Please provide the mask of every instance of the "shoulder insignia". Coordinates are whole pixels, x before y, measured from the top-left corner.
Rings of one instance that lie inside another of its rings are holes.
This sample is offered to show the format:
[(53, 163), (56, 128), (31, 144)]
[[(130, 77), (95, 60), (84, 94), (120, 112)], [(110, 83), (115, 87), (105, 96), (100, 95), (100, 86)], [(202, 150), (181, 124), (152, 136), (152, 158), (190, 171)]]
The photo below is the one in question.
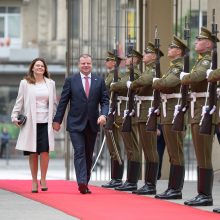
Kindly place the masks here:
[(174, 74), (175, 74), (179, 72), (179, 69), (177, 68), (173, 68), (172, 71)]
[(210, 61), (208, 60), (204, 60), (203, 62), (202, 60), (202, 65), (206, 65), (204, 66), (210, 65)]

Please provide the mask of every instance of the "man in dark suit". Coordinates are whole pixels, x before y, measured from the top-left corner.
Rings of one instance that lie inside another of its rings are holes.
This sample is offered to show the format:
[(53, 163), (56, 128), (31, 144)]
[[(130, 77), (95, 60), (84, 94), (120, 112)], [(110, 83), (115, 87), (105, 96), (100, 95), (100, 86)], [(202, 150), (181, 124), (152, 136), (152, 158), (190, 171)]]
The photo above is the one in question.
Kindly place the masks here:
[[(74, 148), (74, 162), (76, 173), (77, 182), (78, 184), (80, 193), (85, 194), (92, 192), (88, 189), (88, 183), (90, 179), (90, 173), (92, 165), (92, 157), (97, 133), (99, 129), (99, 125), (104, 125), (106, 122), (106, 117), (108, 113), (109, 105), (109, 99), (104, 80), (98, 76), (92, 73), (92, 60), (91, 56), (87, 54), (80, 55), (78, 66), (79, 66), (80, 73), (68, 77), (65, 81), (61, 95), (61, 97), (53, 123), (53, 128), (58, 131), (62, 122), (67, 105), (70, 101), (70, 108), (67, 119), (67, 131), (69, 132), (72, 144)], [(99, 105), (101, 110), (101, 114), (99, 114)]]

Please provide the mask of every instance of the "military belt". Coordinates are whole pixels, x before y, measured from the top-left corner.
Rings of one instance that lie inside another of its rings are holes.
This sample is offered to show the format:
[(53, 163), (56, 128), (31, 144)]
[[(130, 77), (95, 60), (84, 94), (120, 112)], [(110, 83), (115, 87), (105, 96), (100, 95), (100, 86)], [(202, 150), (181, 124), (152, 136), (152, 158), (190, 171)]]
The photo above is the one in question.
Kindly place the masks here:
[(208, 98), (209, 94), (206, 93), (208, 92), (191, 92), (190, 95), (191, 101), (190, 106), (191, 104), (191, 117), (194, 118), (194, 109), (195, 103), (197, 98), (205, 98), (207, 96)]
[(161, 94), (162, 104), (163, 112), (163, 116), (166, 117), (166, 104), (168, 99), (170, 99), (177, 98), (177, 99), (181, 98), (181, 94), (180, 93), (176, 93), (168, 94), (161, 93), (160, 96)]
[(154, 100), (153, 96), (139, 96), (135, 95), (135, 100), (137, 103), (137, 117), (140, 117), (140, 108), (142, 101), (147, 101), (145, 100), (153, 101)]
[(117, 99), (118, 103), (117, 101), (117, 106), (118, 116), (120, 116), (120, 106), (122, 101), (128, 101), (129, 100), (127, 96), (118, 96)]

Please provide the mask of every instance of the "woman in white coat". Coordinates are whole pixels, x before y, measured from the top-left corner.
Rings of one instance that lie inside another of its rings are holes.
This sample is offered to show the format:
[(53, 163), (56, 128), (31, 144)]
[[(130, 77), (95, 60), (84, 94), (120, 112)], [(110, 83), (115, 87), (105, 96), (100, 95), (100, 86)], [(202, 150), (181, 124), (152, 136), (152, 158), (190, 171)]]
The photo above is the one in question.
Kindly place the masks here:
[[(38, 167), (38, 155), (40, 158), (40, 163), (41, 177), (40, 182), (42, 191), (47, 191), (46, 176), (48, 167), (49, 159), (49, 151), (54, 151), (54, 134), (52, 126), (53, 117), (55, 113), (57, 105), (55, 82), (49, 78), (49, 74), (47, 68), (46, 62), (41, 58), (36, 58), (31, 63), (27, 74), (23, 80), (21, 80), (17, 97), (16, 102), (11, 115), (12, 121), (16, 126), (20, 127), (20, 130), (16, 146), (16, 149), (24, 151), (24, 155), (29, 155), (29, 162), (32, 178), (32, 192), (37, 194), (38, 190), (38, 183), (37, 179)], [(18, 115), (23, 113), (27, 118), (25, 125), (19, 125)]]

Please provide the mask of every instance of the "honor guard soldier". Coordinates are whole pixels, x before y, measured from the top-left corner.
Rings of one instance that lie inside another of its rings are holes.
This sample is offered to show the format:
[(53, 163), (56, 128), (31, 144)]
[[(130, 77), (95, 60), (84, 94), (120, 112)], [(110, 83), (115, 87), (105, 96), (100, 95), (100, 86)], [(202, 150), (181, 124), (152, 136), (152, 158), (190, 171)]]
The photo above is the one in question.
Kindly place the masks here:
[[(115, 143), (118, 152), (121, 159), (121, 152), (122, 146), (120, 146), (119, 141), (119, 134), (120, 136), (119, 127), (121, 126), (122, 122), (122, 116), (120, 120), (119, 121), (119, 117), (115, 118), (114, 124), (112, 130), (112, 132), (111, 130), (113, 136), (112, 137), (108, 130), (105, 130), (106, 140), (107, 145), (109, 150), (111, 161), (111, 180), (107, 183), (103, 185), (102, 186), (102, 187), (109, 188), (114, 188), (118, 186), (122, 185), (123, 167), (124, 169), (123, 162), (122, 160), (122, 165), (120, 165), (117, 159), (117, 157), (114, 146), (112, 145)], [(116, 65), (119, 66), (122, 59), (113, 53), (109, 51), (108, 50), (107, 56), (105, 62), (107, 70), (107, 75), (105, 81), (106, 87), (109, 91), (110, 85), (113, 81), (114, 77), (114, 73)], [(121, 72), (117, 71), (118, 76), (118, 80), (120, 80), (121, 76)], [(115, 113), (116, 115), (117, 113), (117, 109)], [(111, 99), (110, 102), (112, 101)]]
[[(121, 132), (121, 134), (126, 152), (127, 156), (127, 178), (124, 184), (120, 186), (115, 188), (116, 190), (125, 191), (132, 191), (137, 189), (137, 183), (140, 175), (141, 161), (141, 152), (138, 145), (137, 130), (137, 124), (134, 117), (132, 117), (132, 127), (131, 132)], [(110, 90), (118, 93), (118, 114), (123, 117), (124, 112), (126, 109), (126, 103), (128, 102), (128, 98), (127, 94), (128, 94), (127, 82), (130, 78), (130, 70), (131, 64), (133, 61), (134, 73), (134, 79), (137, 79), (141, 74), (140, 69), (139, 71), (138, 66), (141, 61), (143, 56), (136, 50), (132, 49), (132, 51), (128, 54), (126, 58), (125, 63), (127, 67), (127, 71), (120, 81), (116, 83), (111, 83)], [(120, 125), (120, 129), (122, 128)]]
[[(207, 73), (207, 78), (208, 82), (215, 82), (220, 81), (220, 69), (217, 69), (209, 72), (208, 70)], [(218, 126), (217, 129), (220, 129), (220, 115), (219, 108), (217, 108), (217, 118), (216, 122)], [(213, 212), (220, 213), (220, 208), (215, 208), (213, 211)], [(218, 93), (218, 100), (219, 98), (219, 91), (217, 91)]]
[(155, 198), (164, 199), (182, 199), (182, 191), (184, 180), (185, 173), (184, 162), (183, 142), (183, 138), (184, 133), (182, 131), (174, 132), (172, 129), (172, 123), (175, 107), (178, 101), (181, 96), (179, 92), (181, 84), (180, 78), (180, 74), (183, 70), (183, 58), (186, 46), (186, 45), (182, 40), (175, 36), (173, 36), (172, 42), (169, 46), (168, 51), (168, 57), (170, 60), (170, 66), (167, 72), (160, 79), (156, 78), (153, 79), (153, 88), (160, 90), (161, 94), (162, 107), (161, 118), (161, 123), (165, 141), (167, 147), (168, 155), (169, 153), (170, 168), (168, 188), (165, 192), (156, 195)]
[[(145, 195), (156, 194), (156, 186), (159, 164), (159, 159), (157, 151), (157, 132), (146, 132), (146, 125), (148, 110), (151, 106), (151, 103), (153, 99), (152, 88), (153, 78), (155, 75), (155, 67), (156, 57), (157, 51), (152, 43), (148, 42), (147, 48), (144, 50), (143, 61), (146, 66), (146, 68), (142, 75), (137, 79), (133, 81), (130, 85), (130, 90), (135, 90), (136, 94), (135, 98), (136, 104), (136, 118), (138, 125), (139, 141), (140, 149), (144, 148), (143, 149), (144, 154), (146, 163), (145, 174), (145, 185), (139, 189), (132, 192), (132, 193), (141, 195)], [(160, 50), (160, 57), (164, 55)]]
[(213, 205), (212, 191), (213, 183), (212, 151), (212, 146), (214, 131), (215, 117), (212, 117), (213, 121), (213, 132), (209, 135), (200, 134), (200, 123), (202, 116), (202, 107), (205, 103), (207, 92), (207, 84), (208, 86), (206, 71), (211, 68), (211, 52), (213, 48), (214, 42), (219, 39), (214, 38), (210, 32), (206, 27), (201, 27), (200, 34), (196, 37), (195, 46), (195, 50), (198, 54), (198, 58), (195, 64), (190, 73), (181, 73), (181, 78), (182, 84), (186, 85), (190, 85), (191, 91), (191, 100), (189, 112), (189, 122), (191, 125), (191, 130), (193, 143), (197, 160), (198, 170), (197, 168), (198, 182), (197, 187), (198, 195), (194, 198), (184, 202), (185, 205), (194, 206), (206, 206)]

